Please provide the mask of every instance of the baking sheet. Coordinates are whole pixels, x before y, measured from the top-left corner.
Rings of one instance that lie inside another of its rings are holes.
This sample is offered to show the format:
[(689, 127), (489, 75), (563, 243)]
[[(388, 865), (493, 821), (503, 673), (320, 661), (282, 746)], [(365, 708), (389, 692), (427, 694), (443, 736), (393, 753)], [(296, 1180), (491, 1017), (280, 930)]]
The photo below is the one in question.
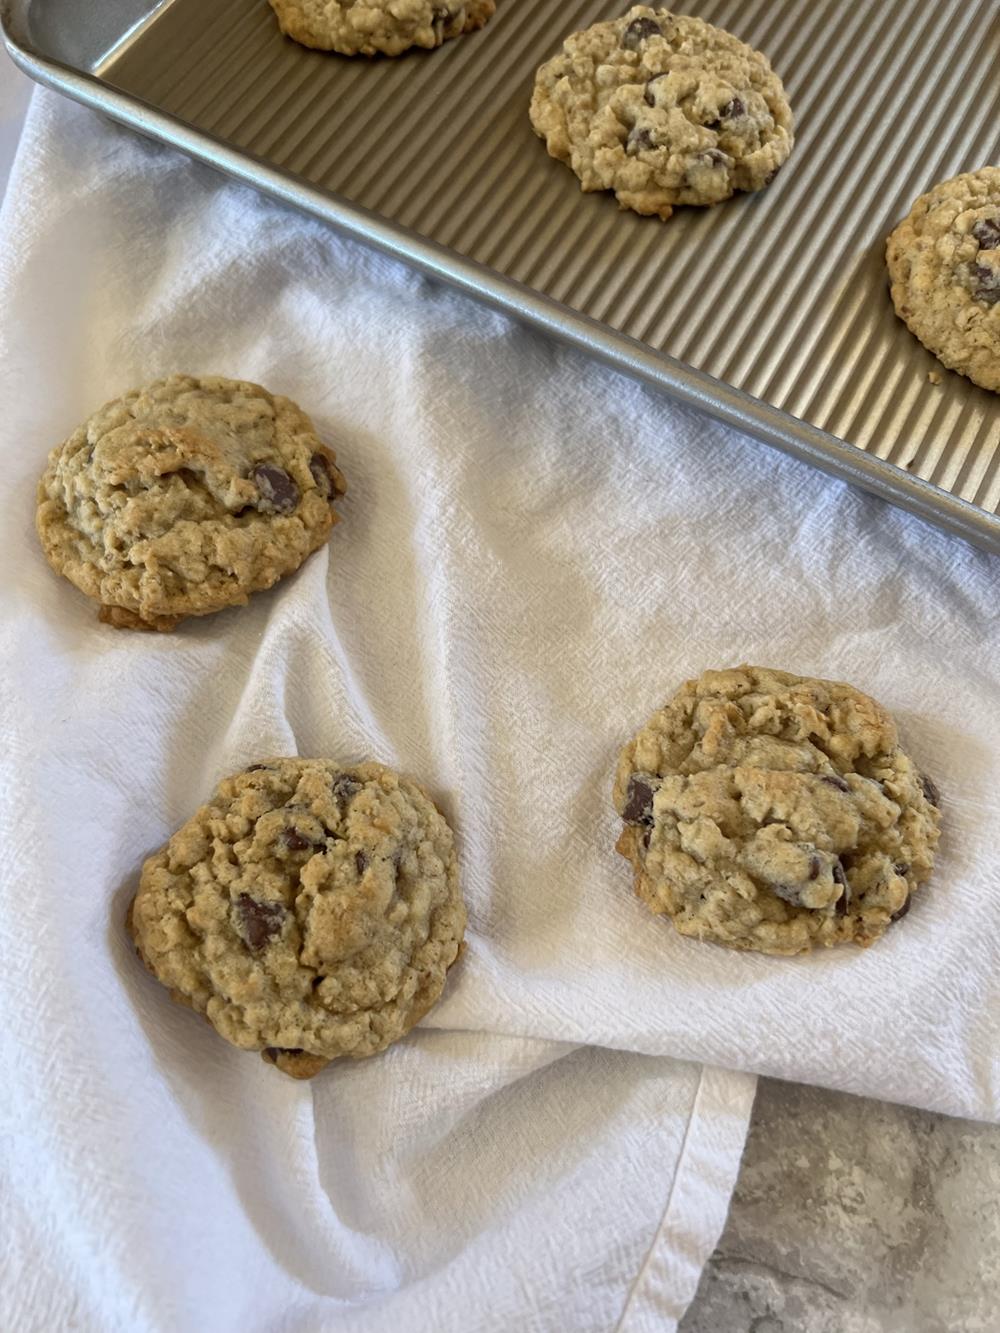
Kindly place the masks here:
[(481, 33), (398, 59), (352, 60), (305, 50), (280, 36), (267, 0), (104, 0), (97, 13), (70, 0), (3, 0), (4, 27), (15, 58), (35, 77), (304, 208), (557, 334), (691, 403), (992, 549), (1000, 550), (1000, 416), (996, 397), (941, 368), (893, 315), (882, 257), (885, 236), (916, 195), (947, 176), (997, 160), (1000, 143), (1000, 14), (989, 0), (688, 0), (683, 9), (723, 26), (767, 52), (786, 85), (798, 121), (793, 157), (769, 189), (710, 210), (681, 209), (668, 224), (619, 211), (612, 195), (582, 195), (570, 170), (549, 158), (526, 118), (534, 70), (571, 31), (622, 11), (605, 0), (500, 0), (497, 15)]

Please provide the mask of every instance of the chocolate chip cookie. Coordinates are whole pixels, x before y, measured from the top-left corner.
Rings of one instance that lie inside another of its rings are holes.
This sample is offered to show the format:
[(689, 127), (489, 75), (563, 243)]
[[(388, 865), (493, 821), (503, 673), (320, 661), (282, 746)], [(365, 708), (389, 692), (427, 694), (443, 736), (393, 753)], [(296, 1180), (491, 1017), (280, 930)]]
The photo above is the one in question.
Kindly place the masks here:
[(495, 0), (270, 0), (282, 31), (300, 44), (345, 55), (398, 55), (413, 47), (435, 48), (447, 40), (483, 27), (495, 11)]
[(639, 4), (618, 19), (597, 24), (567, 38), (561, 52), (538, 69), (530, 112), (532, 125), (552, 156), (571, 165), (584, 191), (613, 190), (622, 207), (668, 220), (676, 205), (713, 205), (731, 197), (735, 191), (756, 191), (767, 185), (793, 148), (792, 116), (781, 82), (765, 57), (729, 33), (699, 19)]
[(625, 824), (616, 849), (633, 864), (636, 892), (654, 912), (668, 915), (680, 933), (736, 948), (772, 954), (791, 954), (848, 941), (867, 947), (909, 911), (912, 894), (929, 878), (939, 835), (939, 793), (900, 748), (894, 721), (875, 701), (846, 684), (796, 676), (769, 669), (746, 666), (707, 673), (683, 686), (622, 751), (614, 784), (613, 802)]
[(447, 971), (459, 955), (466, 920), (451, 830), (422, 788), (375, 762), (346, 768), (322, 759), (283, 758), (266, 761), (222, 781), (213, 796), (144, 866), (127, 921), (141, 959), (177, 1000), (205, 1015), (221, 1036), (239, 1048), (262, 1051), (264, 1058), (292, 1077), (310, 1077), (335, 1058), (371, 1056), (405, 1035), (439, 999)]
[(960, 373), (986, 389), (1000, 393), (1000, 167), (986, 167), (941, 183), (917, 200), (908, 216), (894, 229), (887, 242), (887, 259), (894, 307), (914, 335), (947, 367)]
[(245, 603), (251, 593), (270, 587), (323, 544), (338, 517), (332, 505), (347, 490), (333, 451), (320, 442), (309, 418), (294, 403), (251, 383), (220, 378), (174, 375), (107, 403), (51, 453), (38, 490), (37, 529), (46, 558), (55, 570), (100, 604), (100, 619), (118, 627), (169, 631), (182, 619)]

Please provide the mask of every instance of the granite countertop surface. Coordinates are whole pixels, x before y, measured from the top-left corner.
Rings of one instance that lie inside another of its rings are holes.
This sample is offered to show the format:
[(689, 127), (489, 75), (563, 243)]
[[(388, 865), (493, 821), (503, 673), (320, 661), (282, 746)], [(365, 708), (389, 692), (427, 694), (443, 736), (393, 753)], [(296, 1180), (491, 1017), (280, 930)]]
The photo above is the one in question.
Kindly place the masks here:
[(680, 1325), (680, 1333), (1000, 1333), (1000, 1126), (958, 1120), (860, 1098), (761, 1079), (745, 1154), (724, 1233), (704, 1273), (695, 1299)]

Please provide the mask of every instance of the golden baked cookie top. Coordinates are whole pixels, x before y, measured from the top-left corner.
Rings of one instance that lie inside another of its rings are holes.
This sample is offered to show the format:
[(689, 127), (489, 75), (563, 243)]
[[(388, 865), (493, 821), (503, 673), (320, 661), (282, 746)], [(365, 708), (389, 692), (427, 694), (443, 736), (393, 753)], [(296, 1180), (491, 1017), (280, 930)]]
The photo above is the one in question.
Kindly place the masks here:
[(308, 416), (291, 401), (252, 383), (209, 376), (172, 375), (107, 403), (51, 453), (38, 489), (37, 530), (48, 562), (101, 606), (101, 618), (122, 627), (166, 630), (183, 618), (245, 603), (252, 592), (268, 588), (299, 565), (325, 541), (337, 518), (333, 503), (347, 491), (333, 452), (320, 441)]

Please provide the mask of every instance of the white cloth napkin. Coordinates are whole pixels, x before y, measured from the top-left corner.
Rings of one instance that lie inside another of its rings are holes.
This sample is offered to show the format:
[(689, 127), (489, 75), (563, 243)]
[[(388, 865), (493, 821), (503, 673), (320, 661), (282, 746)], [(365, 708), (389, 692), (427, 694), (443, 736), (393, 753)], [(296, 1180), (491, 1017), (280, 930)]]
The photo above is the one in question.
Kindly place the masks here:
[[(579, 828), (579, 790), (594, 762), (572, 739), (606, 745), (600, 714), (580, 733), (577, 706), (555, 678), (538, 677), (569, 730), (551, 734), (518, 682), (535, 660), (516, 620), (522, 562), (536, 538), (564, 545), (564, 519), (532, 514), (556, 478), (531, 462), (532, 432), (518, 428), (521, 461), (510, 474), (506, 397), (525, 366), (551, 353), (509, 326), (48, 94), (37, 98), (0, 220), (0, 400), (4, 574), (0, 584), (2, 906), (0, 910), (0, 1330), (189, 1333), (327, 1333), (671, 1330), (691, 1298), (724, 1221), (752, 1103), (754, 1078), (567, 1037), (581, 1019), (554, 1006), (544, 1037), (522, 1031), (554, 951), (576, 952), (586, 918), (621, 915), (621, 877), (593, 878), (606, 838), (606, 774), (594, 773), (596, 826)], [(478, 991), (479, 1018), (445, 1015), (377, 1060), (336, 1066), (306, 1086), (227, 1046), (143, 972), (122, 929), (140, 863), (229, 771), (260, 755), (297, 752), (353, 759), (371, 753), (428, 781), (456, 824), (473, 926), (450, 992)], [(32, 535), (33, 489), (47, 447), (108, 394), (179, 365), (256, 377), (306, 403), (339, 451), (352, 488), (335, 544), (272, 596), (164, 638), (105, 631), (81, 597), (48, 572)], [(629, 1002), (620, 961), (593, 985), (605, 1005)], [(505, 646), (496, 676), (480, 664), (494, 637)], [(538, 795), (523, 827), (518, 804), (530, 789)], [(516, 492), (489, 494), (506, 473)]]

